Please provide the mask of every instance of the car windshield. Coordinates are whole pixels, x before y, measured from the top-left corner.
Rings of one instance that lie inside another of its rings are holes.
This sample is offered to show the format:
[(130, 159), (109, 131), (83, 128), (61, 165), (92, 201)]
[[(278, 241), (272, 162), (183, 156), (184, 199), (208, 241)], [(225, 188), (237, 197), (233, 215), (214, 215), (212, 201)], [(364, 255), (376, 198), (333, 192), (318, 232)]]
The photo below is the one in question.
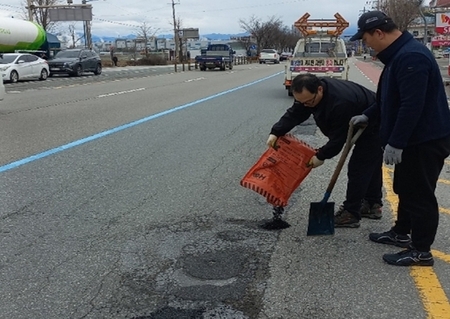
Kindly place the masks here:
[(14, 61), (17, 57), (19, 55), (0, 55), (0, 64), (8, 64), (14, 62)]
[(55, 58), (78, 58), (80, 53), (80, 51), (60, 51), (62, 52), (58, 52), (55, 56)]
[(276, 50), (268, 49), (264, 49), (260, 52), (265, 53), (276, 53)]
[(226, 45), (213, 45), (207, 50), (212, 51), (228, 51), (229, 49), (230, 48)]

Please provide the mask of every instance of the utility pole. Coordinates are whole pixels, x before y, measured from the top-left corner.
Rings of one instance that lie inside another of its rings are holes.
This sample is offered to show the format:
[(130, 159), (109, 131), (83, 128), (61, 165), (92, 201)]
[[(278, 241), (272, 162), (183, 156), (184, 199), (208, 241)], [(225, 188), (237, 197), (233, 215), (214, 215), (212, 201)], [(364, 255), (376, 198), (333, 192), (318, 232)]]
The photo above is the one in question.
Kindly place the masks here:
[(175, 45), (174, 52), (174, 69), (176, 73), (177, 71), (177, 61), (178, 43), (178, 34), (176, 18), (175, 7), (176, 3), (172, 0), (172, 6), (173, 18), (174, 36), (174, 41)]
[[(83, 26), (85, 37), (85, 47), (88, 49), (92, 49), (92, 45), (91, 28), (90, 21), (83, 21)], [(82, 0), (82, 5), (87, 5), (88, 0)], [(92, 1), (94, 0), (89, 0), (89, 2)]]
[(426, 45), (428, 44), (428, 29), (427, 20), (423, 12), (422, 6), (423, 0), (419, 0), (418, 2), (417, 0), (419, 11), (419, 12), (423, 20), (424, 24), (424, 29), (423, 44)]
[(28, 16), (29, 21), (31, 21), (32, 23), (33, 19), (32, 0), (27, 0), (27, 4)]

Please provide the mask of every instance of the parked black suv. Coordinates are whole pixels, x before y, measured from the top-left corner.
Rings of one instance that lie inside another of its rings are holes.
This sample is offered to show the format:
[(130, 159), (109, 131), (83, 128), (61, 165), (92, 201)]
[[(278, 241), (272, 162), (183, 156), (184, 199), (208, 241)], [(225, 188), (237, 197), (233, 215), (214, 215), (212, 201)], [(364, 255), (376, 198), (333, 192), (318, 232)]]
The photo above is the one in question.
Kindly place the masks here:
[(57, 53), (54, 58), (48, 61), (48, 64), (50, 68), (50, 76), (57, 74), (68, 74), (72, 76), (81, 76), (85, 72), (92, 72), (96, 75), (101, 74), (102, 68), (101, 59), (98, 54), (94, 51), (86, 49), (67, 49), (69, 50), (64, 50)]

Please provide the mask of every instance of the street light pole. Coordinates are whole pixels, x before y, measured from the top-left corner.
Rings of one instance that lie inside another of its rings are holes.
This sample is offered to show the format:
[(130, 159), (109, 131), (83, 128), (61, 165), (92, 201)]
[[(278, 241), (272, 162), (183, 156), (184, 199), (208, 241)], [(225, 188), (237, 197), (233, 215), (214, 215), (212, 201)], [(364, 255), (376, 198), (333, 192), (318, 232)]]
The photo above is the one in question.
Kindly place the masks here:
[[(85, 38), (85, 47), (88, 49), (92, 49), (92, 45), (91, 28), (90, 21), (83, 21), (83, 25)], [(96, 1), (94, 0), (82, 0), (82, 5), (90, 6), (92, 5), (87, 5), (87, 2)]]
[(423, 12), (421, 4), (422, 4), (423, 0), (420, 0), (419, 3), (419, 12), (424, 22), (424, 31), (423, 44), (426, 45), (428, 44), (428, 30), (427, 21), (425, 16)]
[(173, 18), (174, 36), (174, 41), (175, 45), (174, 52), (174, 69), (176, 73), (177, 71), (177, 61), (178, 43), (178, 33), (176, 20), (175, 7), (176, 3), (172, 0), (172, 6)]

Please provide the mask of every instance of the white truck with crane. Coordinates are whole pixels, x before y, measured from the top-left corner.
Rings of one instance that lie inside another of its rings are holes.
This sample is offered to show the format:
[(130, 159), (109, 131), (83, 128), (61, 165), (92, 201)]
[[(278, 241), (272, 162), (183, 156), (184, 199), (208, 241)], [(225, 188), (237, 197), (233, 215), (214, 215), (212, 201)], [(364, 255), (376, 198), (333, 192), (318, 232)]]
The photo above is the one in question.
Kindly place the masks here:
[(291, 84), (293, 79), (298, 75), (304, 73), (311, 73), (321, 77), (332, 77), (344, 79), (348, 80), (348, 71), (349, 69), (347, 51), (345, 43), (340, 36), (344, 30), (350, 25), (339, 13), (334, 14), (335, 19), (309, 19), (310, 13), (306, 13), (293, 25), (301, 32), (302, 36), (298, 41), (296, 45), (292, 56), (289, 60), (285, 67), (285, 75), (284, 84), (289, 96), (292, 96)]

